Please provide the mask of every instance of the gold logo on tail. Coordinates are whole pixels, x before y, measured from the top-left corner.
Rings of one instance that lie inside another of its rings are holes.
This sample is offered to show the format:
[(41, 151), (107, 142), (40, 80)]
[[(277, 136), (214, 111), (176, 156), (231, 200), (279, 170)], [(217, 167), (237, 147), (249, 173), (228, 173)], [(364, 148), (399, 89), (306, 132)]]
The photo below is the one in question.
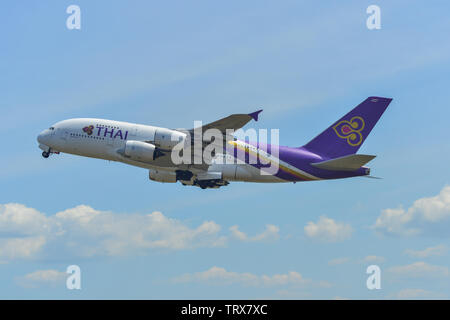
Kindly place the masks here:
[(347, 143), (351, 146), (358, 146), (362, 143), (363, 139), (361, 132), (365, 128), (365, 123), (363, 117), (355, 116), (349, 120), (343, 120), (336, 124), (333, 128), (337, 135), (339, 137), (347, 140)]

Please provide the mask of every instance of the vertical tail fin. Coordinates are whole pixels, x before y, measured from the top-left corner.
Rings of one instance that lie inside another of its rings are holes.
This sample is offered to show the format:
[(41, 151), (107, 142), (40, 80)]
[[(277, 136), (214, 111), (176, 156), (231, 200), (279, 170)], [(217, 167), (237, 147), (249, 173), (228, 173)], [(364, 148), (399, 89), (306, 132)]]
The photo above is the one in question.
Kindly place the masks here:
[(392, 100), (391, 98), (375, 97), (369, 97), (364, 101), (308, 143), (304, 147), (312, 152), (334, 158), (356, 153)]

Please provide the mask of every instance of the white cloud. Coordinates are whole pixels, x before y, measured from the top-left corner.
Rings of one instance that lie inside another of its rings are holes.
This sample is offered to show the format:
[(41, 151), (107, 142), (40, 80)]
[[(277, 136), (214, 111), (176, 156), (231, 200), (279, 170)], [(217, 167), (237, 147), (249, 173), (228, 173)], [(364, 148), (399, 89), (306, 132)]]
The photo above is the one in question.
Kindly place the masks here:
[(263, 275), (261, 277), (263, 285), (270, 286), (293, 284), (303, 285), (309, 282), (309, 280), (303, 278), (302, 275), (297, 272), (293, 271), (291, 271), (286, 274), (276, 274), (271, 276)]
[(225, 285), (238, 284), (246, 286), (256, 286), (260, 287), (269, 286), (279, 286), (294, 285), (299, 286), (315, 284), (315, 285), (323, 287), (329, 287), (330, 285), (328, 282), (322, 281), (315, 283), (309, 279), (305, 279), (299, 272), (291, 271), (285, 274), (263, 275), (258, 275), (250, 273), (241, 273), (228, 271), (224, 268), (215, 266), (205, 271), (183, 275), (172, 279), (174, 283), (197, 282), (219, 285)]
[(92, 219), (100, 214), (100, 212), (88, 206), (84, 205), (79, 205), (79, 206), (62, 211), (55, 214), (55, 216), (62, 221), (68, 221), (72, 222), (76, 224), (85, 225), (89, 223)]
[(0, 233), (5, 234), (30, 235), (35, 235), (33, 234), (48, 232), (50, 228), (49, 222), (45, 215), (36, 210), (17, 203), (0, 204)]
[(224, 246), (227, 237), (220, 235), (221, 227), (212, 221), (206, 221), (195, 228), (190, 227), (178, 220), (169, 218), (158, 212), (143, 215), (133, 214), (120, 214), (96, 210), (88, 206), (82, 205), (59, 212), (51, 216), (47, 216), (33, 209), (20, 204), (11, 204), (0, 205), (0, 261), (6, 261), (17, 259), (41, 257), (55, 250), (76, 256), (82, 256), (107, 255), (112, 256), (136, 253), (155, 248), (168, 249), (186, 249), (198, 247), (209, 247)]
[[(53, 215), (46, 215), (35, 209), (16, 203), (0, 205), (0, 261), (4, 263), (16, 259), (23, 259), (44, 258), (48, 256), (68, 257), (117, 256), (135, 254), (141, 254), (154, 249), (180, 250), (201, 247), (220, 247), (225, 246), (229, 237), (222, 234), (221, 227), (213, 221), (206, 221), (195, 227), (191, 227), (182, 221), (170, 218), (159, 212), (154, 212), (147, 214), (122, 214), (106, 211), (100, 211), (86, 205), (81, 205), (58, 212)], [(242, 241), (264, 241), (275, 240), (279, 238), (279, 228), (274, 225), (268, 224), (263, 232), (251, 237), (234, 226), (230, 228), (231, 236)]]
[(249, 273), (240, 273), (227, 271), (226, 269), (215, 266), (203, 272), (199, 272), (191, 274), (185, 274), (179, 277), (173, 279), (174, 282), (205, 282), (215, 284), (226, 284), (239, 283), (245, 285), (257, 285), (260, 281), (259, 277), (253, 274)]
[(332, 219), (322, 215), (317, 223), (309, 222), (304, 228), (305, 233), (308, 237), (320, 240), (326, 242), (336, 242), (345, 240), (350, 238), (353, 231), (352, 227), (348, 224), (342, 223), (337, 222)]
[(67, 273), (50, 269), (52, 270), (39, 270), (16, 278), (16, 283), (20, 286), (27, 288), (37, 288), (43, 286), (48, 286), (55, 287), (60, 286), (63, 288), (68, 275)]
[[(406, 210), (402, 208), (392, 209), (389, 208), (382, 211), (381, 215), (377, 219), (373, 227), (378, 232), (385, 234), (405, 236), (412, 236), (420, 234), (436, 234), (448, 229), (450, 221), (450, 186), (445, 186), (437, 196), (419, 199), (415, 201), (411, 207)], [(448, 231), (443, 233), (447, 235)]]
[(441, 190), (440, 194), (434, 197), (420, 199), (414, 202), (413, 207), (412, 207), (414, 211), (418, 211), (424, 220), (432, 222), (438, 222), (450, 218), (450, 186), (446, 186)]
[(415, 258), (421, 258), (421, 259), (433, 256), (442, 256), (446, 254), (448, 250), (446, 246), (441, 244), (433, 247), (429, 247), (423, 250), (415, 250), (409, 249), (405, 250), (405, 254)]
[(37, 253), (41, 251), (46, 242), (45, 236), (36, 236), (34, 237), (13, 238), (3, 239), (0, 240), (0, 258), (5, 261), (16, 259), (25, 259), (34, 257)]
[(267, 224), (265, 229), (263, 232), (252, 237), (250, 237), (245, 233), (239, 230), (239, 226), (235, 225), (229, 228), (231, 232), (233, 237), (241, 241), (264, 241), (277, 240), (279, 237), (279, 227), (271, 224)]
[(406, 236), (411, 236), (416, 235), (420, 233), (420, 229), (416, 228), (411, 228), (406, 227), (408, 223), (412, 222), (413, 216), (411, 211), (405, 211), (402, 207), (397, 209), (384, 209), (381, 214), (377, 219), (373, 228), (379, 232), (387, 234), (392, 234)]
[(444, 266), (431, 265), (425, 262), (420, 261), (408, 265), (398, 266), (394, 266), (388, 269), (388, 272), (397, 276), (397, 277), (412, 278), (435, 277), (449, 277), (449, 271), (448, 267)]
[(236, 225), (233, 226), (228, 229), (231, 231), (233, 237), (239, 240), (243, 241), (247, 241), (248, 239), (248, 237), (246, 233), (240, 231), (238, 226)]

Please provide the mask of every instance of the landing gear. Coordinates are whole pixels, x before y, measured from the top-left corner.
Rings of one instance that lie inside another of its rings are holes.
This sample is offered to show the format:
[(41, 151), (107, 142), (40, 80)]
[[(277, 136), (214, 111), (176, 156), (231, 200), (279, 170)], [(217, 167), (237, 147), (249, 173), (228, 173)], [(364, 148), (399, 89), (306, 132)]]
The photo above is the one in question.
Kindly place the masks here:
[(45, 151), (44, 152), (43, 150), (42, 155), (44, 158), (48, 158), (50, 154), (49, 152)]
[(218, 188), (222, 186), (225, 186), (229, 184), (229, 182), (221, 179), (215, 179), (201, 180), (197, 180), (197, 178), (194, 182), (194, 184), (202, 189), (213, 188)]

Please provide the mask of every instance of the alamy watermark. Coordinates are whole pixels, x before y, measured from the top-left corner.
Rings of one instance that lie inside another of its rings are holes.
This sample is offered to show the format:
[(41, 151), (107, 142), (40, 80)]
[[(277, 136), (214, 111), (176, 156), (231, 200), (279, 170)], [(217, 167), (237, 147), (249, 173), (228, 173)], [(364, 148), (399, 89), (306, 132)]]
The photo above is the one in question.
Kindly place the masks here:
[(217, 165), (230, 164), (246, 164), (257, 165), (260, 169), (262, 175), (272, 175), (277, 173), (279, 168), (279, 129), (270, 129), (270, 139), (269, 138), (267, 129), (259, 129), (258, 131), (252, 128), (245, 130), (241, 129), (235, 130), (226, 128), (225, 133), (216, 128), (211, 128), (203, 130), (202, 121), (194, 121), (194, 125), (195, 129), (188, 131), (181, 129), (184, 135), (180, 136), (179, 131), (174, 131), (171, 135), (171, 141), (175, 144), (171, 150), (171, 161), (176, 165), (196, 165), (205, 164), (209, 165), (213, 164)]
[(366, 21), (366, 25), (369, 30), (377, 30), (381, 29), (381, 10), (379, 6), (375, 5), (371, 5), (366, 9), (366, 13), (370, 15), (367, 19)]
[(66, 273), (70, 275), (66, 278), (66, 288), (70, 290), (81, 290), (81, 270), (79, 266), (77, 265), (71, 265), (67, 267)]
[(381, 289), (381, 270), (379, 266), (377, 265), (371, 265), (367, 267), (366, 272), (366, 273), (371, 275), (366, 279), (366, 285), (367, 289), (372, 290), (376, 289), (379, 290)]
[(66, 12), (69, 15), (66, 20), (66, 25), (67, 29), (72, 30), (77, 29), (75, 30), (80, 30), (81, 28), (81, 10), (79, 6), (77, 5), (71, 5), (67, 7)]

